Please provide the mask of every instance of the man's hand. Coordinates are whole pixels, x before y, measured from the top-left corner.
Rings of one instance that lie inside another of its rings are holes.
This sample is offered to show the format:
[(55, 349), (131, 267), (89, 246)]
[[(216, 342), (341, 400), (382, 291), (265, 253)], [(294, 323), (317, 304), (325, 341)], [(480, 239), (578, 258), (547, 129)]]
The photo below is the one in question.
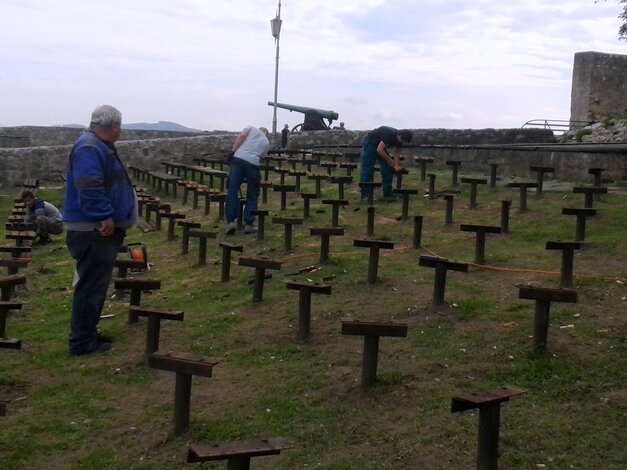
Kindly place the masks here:
[(393, 165), (393, 170), (396, 174), (397, 173), (401, 172), (402, 169), (400, 165), (396, 164)]
[(100, 227), (98, 230), (101, 236), (107, 237), (112, 235), (114, 231), (114, 223), (111, 217), (108, 218), (100, 222)]

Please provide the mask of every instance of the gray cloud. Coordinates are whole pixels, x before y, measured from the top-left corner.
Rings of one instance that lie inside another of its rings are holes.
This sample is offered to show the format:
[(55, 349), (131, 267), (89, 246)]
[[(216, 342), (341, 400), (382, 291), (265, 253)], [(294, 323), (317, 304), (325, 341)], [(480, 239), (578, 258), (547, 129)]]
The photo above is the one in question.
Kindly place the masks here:
[[(513, 127), (533, 118), (568, 119), (573, 53), (586, 49), (625, 54), (626, 46), (617, 40), (619, 6), (613, 2), (589, 3), (566, 0), (511, 0), (507, 2), (492, 0), (419, 2), (407, 0), (285, 0), (282, 9), (283, 25), (280, 44), (279, 101), (337, 110), (350, 128), (371, 128), (385, 123), (405, 127)], [(19, 2), (0, 0), (3, 46), (0, 50), (0, 125), (36, 124), (49, 125), (64, 122), (84, 122), (95, 105), (107, 101), (121, 108), (127, 121), (169, 120), (202, 129), (238, 129), (251, 122), (270, 124), (271, 108), (265, 103), (273, 98), (275, 49), (269, 23), (277, 8), (276, 1), (231, 0), (166, 2), (145, 0), (100, 2), (27, 0)], [(296, 124), (302, 117), (280, 110), (279, 121)]]

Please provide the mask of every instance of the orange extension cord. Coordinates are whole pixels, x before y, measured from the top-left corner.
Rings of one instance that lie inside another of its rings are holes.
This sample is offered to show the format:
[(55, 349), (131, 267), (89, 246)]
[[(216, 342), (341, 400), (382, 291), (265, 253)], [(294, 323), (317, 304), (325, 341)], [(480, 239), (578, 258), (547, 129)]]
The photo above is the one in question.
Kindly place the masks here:
[[(531, 273), (552, 276), (561, 276), (560, 272), (523, 268), (510, 268), (476, 264), (476, 263), (467, 262), (468, 265), (480, 270), (504, 272), (510, 272)], [(608, 282), (617, 282), (627, 284), (627, 278), (609, 277), (603, 277), (581, 274), (572, 274), (576, 278), (581, 278), (596, 279)], [(291, 261), (295, 260), (319, 255), (316, 253), (302, 253), (295, 255), (287, 256), (278, 260), (281, 262)], [(420, 248), (433, 256), (440, 257), (437, 253), (422, 245)], [(391, 252), (406, 251), (410, 249), (409, 247), (402, 247), (396, 248)], [(343, 256), (350, 255), (348, 253), (334, 253), (334, 256)], [(382, 254), (383, 256), (392, 254), (388, 251)], [(352, 251), (350, 254), (355, 254), (357, 253)]]

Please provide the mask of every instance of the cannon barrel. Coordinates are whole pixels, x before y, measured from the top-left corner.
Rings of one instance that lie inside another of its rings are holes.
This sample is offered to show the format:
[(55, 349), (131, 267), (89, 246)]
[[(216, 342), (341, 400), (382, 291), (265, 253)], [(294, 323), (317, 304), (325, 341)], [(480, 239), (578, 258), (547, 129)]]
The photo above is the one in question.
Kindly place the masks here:
[[(326, 110), (301, 106), (286, 104), (277, 102), (276, 105), (279, 108), (286, 109), (290, 111), (296, 111), (304, 114), (310, 111), (314, 111), (318, 113), (321, 118), (328, 119), (332, 121), (338, 119), (340, 115), (336, 112), (331, 110)], [(274, 102), (269, 100), (268, 105), (270, 106), (274, 106)]]

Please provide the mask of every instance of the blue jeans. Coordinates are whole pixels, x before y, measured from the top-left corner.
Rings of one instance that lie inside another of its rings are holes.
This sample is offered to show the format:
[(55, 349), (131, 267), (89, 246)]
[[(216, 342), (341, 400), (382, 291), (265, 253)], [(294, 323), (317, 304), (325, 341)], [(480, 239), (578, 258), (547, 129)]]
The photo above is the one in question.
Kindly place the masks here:
[(69, 338), (69, 353), (78, 355), (89, 353), (97, 347), (97, 327), (108, 289), (118, 251), (123, 242), (125, 235), (125, 230), (115, 229), (114, 234), (108, 237), (101, 236), (98, 231), (67, 231), (66, 242), (70, 254), (76, 261), (76, 268), (79, 278), (74, 290), (71, 320), (71, 330)]
[(257, 210), (261, 176), (259, 167), (239, 158), (234, 158), (230, 166), (227, 195), (225, 209), (225, 215), (228, 223), (233, 222), (237, 218), (239, 210), (239, 189), (245, 179), (247, 183), (246, 202), (243, 217), (244, 222), (249, 225), (254, 223), (255, 219), (253, 212)]
[[(374, 175), (374, 165), (378, 159), (378, 155), (376, 150), (379, 143), (380, 142), (366, 138), (363, 145), (361, 151), (360, 178), (360, 183), (365, 182), (372, 182)], [(393, 195), (392, 181), (393, 179), (393, 170), (387, 163), (381, 162), (380, 167), (382, 182), (383, 197), (388, 197)], [(361, 187), (361, 198), (367, 198), (368, 194), (368, 189)]]

